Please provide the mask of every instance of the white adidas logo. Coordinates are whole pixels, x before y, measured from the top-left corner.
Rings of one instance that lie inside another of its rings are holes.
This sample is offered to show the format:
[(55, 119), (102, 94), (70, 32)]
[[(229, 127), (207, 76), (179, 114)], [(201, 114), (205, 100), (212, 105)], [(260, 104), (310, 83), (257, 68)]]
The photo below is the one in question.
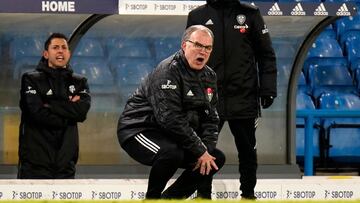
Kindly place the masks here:
[(299, 3), (292, 9), (291, 14), (291, 15), (304, 16), (306, 15), (306, 13), (303, 9), (301, 4)]
[(314, 14), (314, 15), (318, 15), (318, 16), (322, 15), (320, 16), (327, 15), (328, 15), (328, 13), (323, 3), (319, 3), (321, 4), (315, 9)]
[(275, 15), (280, 16), (278, 15), (283, 15), (283, 13), (280, 9), (280, 8), (277, 3), (273, 3), (275, 4), (269, 9), (268, 14), (269, 15)]
[(212, 20), (210, 19), (204, 24), (207, 25), (213, 25), (214, 24)]
[(52, 89), (49, 89), (47, 93), (45, 94), (49, 96), (52, 95), (53, 95)]
[(336, 13), (336, 15), (341, 16), (350, 16), (351, 14), (348, 9), (345, 3), (343, 3)]
[(187, 96), (191, 96), (190, 97), (194, 96), (193, 92), (190, 90), (189, 90), (187, 94)]

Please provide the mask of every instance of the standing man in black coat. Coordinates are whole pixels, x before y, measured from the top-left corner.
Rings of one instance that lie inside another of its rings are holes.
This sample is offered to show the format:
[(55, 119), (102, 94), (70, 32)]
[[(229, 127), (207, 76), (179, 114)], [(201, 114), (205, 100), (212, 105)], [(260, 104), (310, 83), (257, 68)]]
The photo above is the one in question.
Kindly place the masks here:
[(18, 179), (71, 179), (75, 177), (76, 165), (78, 159), (79, 147), (79, 140), (77, 122), (83, 122), (86, 118), (87, 113), (90, 107), (90, 100), (89, 89), (86, 78), (73, 73), (68, 63), (70, 58), (70, 51), (68, 45), (67, 38), (62, 33), (54, 33), (46, 40), (43, 55), (36, 69), (36, 70), (23, 74), (21, 82), (20, 99), (21, 117), (19, 141), (19, 152)]
[[(260, 106), (267, 109), (272, 103), (277, 94), (276, 85), (277, 74), (275, 54), (272, 45), (268, 29), (257, 7), (239, 2), (238, 0), (207, 0), (207, 4), (199, 7), (190, 12), (188, 18), (187, 27), (197, 24), (204, 25), (214, 32), (214, 46), (213, 51), (207, 64), (216, 71), (218, 78), (219, 101), (217, 105), (221, 121), (220, 120), (220, 130), (226, 120), (228, 122), (230, 129), (235, 139), (235, 143), (238, 151), (241, 196), (248, 199), (255, 199), (254, 192), (256, 181), (257, 160), (255, 131), (257, 126), (260, 115)], [(207, 184), (198, 190), (199, 196), (205, 198), (211, 198), (211, 185)]]

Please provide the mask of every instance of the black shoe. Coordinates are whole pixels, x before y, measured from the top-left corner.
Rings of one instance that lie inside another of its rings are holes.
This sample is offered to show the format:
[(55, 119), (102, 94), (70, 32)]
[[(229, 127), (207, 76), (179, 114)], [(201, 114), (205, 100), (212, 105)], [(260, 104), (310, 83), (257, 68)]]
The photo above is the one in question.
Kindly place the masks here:
[(197, 190), (195, 198), (198, 199), (211, 200), (211, 192), (206, 191), (206, 192), (201, 191)]
[(256, 200), (257, 199), (256, 196), (252, 195), (242, 195), (241, 198), (243, 200)]

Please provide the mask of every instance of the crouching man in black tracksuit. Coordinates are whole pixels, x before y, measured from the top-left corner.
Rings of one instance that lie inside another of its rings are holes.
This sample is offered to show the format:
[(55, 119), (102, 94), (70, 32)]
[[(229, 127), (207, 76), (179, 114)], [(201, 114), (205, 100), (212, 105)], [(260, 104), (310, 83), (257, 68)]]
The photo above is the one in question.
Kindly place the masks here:
[(23, 179), (70, 179), (75, 177), (75, 166), (78, 160), (79, 142), (77, 122), (83, 122), (86, 118), (87, 113), (90, 107), (90, 98), (88, 85), (85, 77), (73, 73), (68, 63), (70, 56), (70, 51), (68, 46), (67, 39), (63, 34), (58, 33), (54, 33), (46, 41), (43, 56), (36, 70), (25, 73), (22, 77), (20, 94), (21, 122), (19, 132), (19, 155), (18, 178)]
[[(152, 166), (149, 177), (146, 199), (169, 198), (187, 198), (196, 191), (199, 185), (212, 179), (213, 175), (222, 167), (225, 161), (225, 155), (215, 147), (217, 142), (219, 118), (216, 109), (217, 98), (216, 75), (206, 64), (212, 50), (213, 34), (208, 28), (200, 25), (188, 28), (183, 34), (180, 51), (161, 62), (157, 67), (144, 81), (136, 91), (128, 100), (124, 110), (119, 120), (117, 135), (122, 148), (133, 158), (143, 164)], [(175, 182), (163, 192), (166, 185), (178, 168), (186, 169)]]

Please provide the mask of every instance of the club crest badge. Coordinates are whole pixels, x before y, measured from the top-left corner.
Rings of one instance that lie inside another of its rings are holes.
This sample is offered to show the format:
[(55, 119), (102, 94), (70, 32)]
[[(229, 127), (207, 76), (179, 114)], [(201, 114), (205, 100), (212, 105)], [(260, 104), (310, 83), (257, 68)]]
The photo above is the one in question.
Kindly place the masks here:
[(207, 88), (206, 91), (208, 100), (210, 103), (213, 97), (213, 89), (211, 88)]
[(72, 93), (76, 92), (75, 91), (75, 86), (74, 85), (70, 85), (69, 87), (69, 91)]
[(244, 24), (246, 20), (246, 16), (241, 14), (239, 15), (237, 15), (236, 20), (237, 18), (237, 22), (241, 25), (243, 25)]

